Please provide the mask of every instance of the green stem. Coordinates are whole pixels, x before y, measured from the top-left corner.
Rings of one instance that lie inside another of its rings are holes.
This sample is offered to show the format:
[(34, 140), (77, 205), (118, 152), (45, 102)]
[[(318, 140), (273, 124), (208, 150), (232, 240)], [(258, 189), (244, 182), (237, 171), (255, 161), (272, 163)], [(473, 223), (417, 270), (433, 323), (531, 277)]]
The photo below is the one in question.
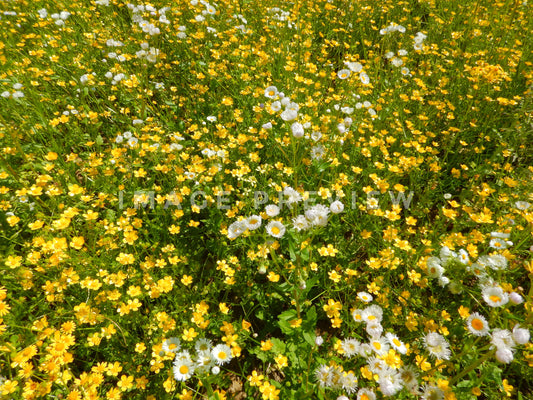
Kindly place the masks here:
[(471, 364), (461, 372), (453, 378), (450, 380), (449, 385), (452, 386), (462, 378), (466, 375), (472, 371), (495, 354), (495, 350), (490, 350), (492, 351), (487, 352), (484, 356), (478, 359)]

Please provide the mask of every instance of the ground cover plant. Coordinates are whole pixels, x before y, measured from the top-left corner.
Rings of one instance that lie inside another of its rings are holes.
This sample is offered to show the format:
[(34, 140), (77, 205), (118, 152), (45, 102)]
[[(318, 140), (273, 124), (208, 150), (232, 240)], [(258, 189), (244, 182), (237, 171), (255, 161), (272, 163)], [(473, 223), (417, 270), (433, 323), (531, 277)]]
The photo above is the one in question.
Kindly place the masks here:
[(533, 271), (532, 116), (533, 108), (532, 7), (527, 1), (437, 0), (382, 1), (156, 0), (150, 2), (13, 0), (0, 2), (0, 399), (431, 399), (533, 399), (532, 290)]

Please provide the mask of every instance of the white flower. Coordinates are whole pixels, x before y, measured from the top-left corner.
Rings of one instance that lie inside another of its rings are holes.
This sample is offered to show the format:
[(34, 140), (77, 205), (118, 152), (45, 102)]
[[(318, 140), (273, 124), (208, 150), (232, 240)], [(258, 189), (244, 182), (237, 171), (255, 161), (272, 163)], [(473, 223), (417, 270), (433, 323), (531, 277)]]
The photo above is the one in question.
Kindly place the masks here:
[(389, 367), (388, 367), (380, 374), (378, 374), (379, 378), (378, 377), (378, 382), (380, 386), (380, 389), (384, 396), (392, 396), (398, 393), (403, 387), (402, 382), (401, 375), (395, 370)]
[(134, 137), (133, 137), (128, 140), (128, 144), (130, 147), (134, 147), (137, 146), (138, 143), (138, 139)]
[(510, 298), (511, 303), (516, 304), (514, 305), (520, 304), (524, 301), (523, 297), (519, 294), (515, 292), (511, 292), (509, 295), (509, 300)]
[(475, 336), (486, 336), (489, 332), (489, 328), (488, 323), (484, 316), (474, 311), (468, 318), (466, 322), (468, 330)]
[(263, 129), (268, 130), (272, 129), (272, 124), (273, 123), (269, 122), (262, 125), (262, 127)]
[(0, 95), (1, 97), (6, 98), (10, 97), (11, 95), (12, 94), (8, 91), (3, 91)]
[(423, 388), (423, 390), (421, 400), (444, 400), (445, 398), (445, 394), (443, 390), (435, 386), (428, 385), (426, 384)]
[(383, 312), (382, 308), (378, 305), (374, 304), (364, 309), (362, 313), (362, 317), (364, 321), (368, 323), (381, 322), (383, 317)]
[(528, 329), (522, 328), (517, 324), (516, 324), (513, 329), (512, 334), (513, 339), (515, 343), (522, 345), (528, 343), (530, 339), (530, 333)]
[(440, 259), (436, 257), (431, 257), (426, 261), (427, 271), (427, 272), (430, 278), (438, 278), (442, 276), (444, 272), (444, 268), (440, 265)]
[(291, 130), (294, 137), (299, 138), (300, 138), (304, 136), (304, 129), (301, 123), (296, 122), (291, 125)]
[(430, 354), (440, 360), (449, 360), (451, 353), (448, 342), (446, 340), (443, 336), (435, 332), (432, 332), (427, 334), (424, 338), (424, 343), (426, 347)]
[(385, 338), (381, 337), (374, 337), (370, 340), (369, 344), (372, 351), (379, 356), (388, 353), (390, 347), (388, 343)]
[(272, 99), (276, 98), (278, 94), (278, 89), (275, 87), (277, 86), (270, 86), (266, 88), (264, 93), (265, 97)]
[(262, 222), (262, 220), (260, 216), (256, 215), (252, 215), (246, 219), (246, 225), (249, 230), (254, 230), (260, 227)]
[(274, 217), (280, 214), (280, 208), (276, 205), (272, 204), (265, 206), (265, 211), (268, 216), (270, 217)]
[(272, 236), (276, 238), (282, 238), (286, 230), (285, 226), (280, 222), (278, 221), (270, 221), (266, 227), (267, 233)]
[(247, 225), (245, 221), (236, 221), (228, 227), (228, 231), (227, 235), (230, 240), (232, 240), (236, 238), (246, 231), (247, 229)]
[(208, 116), (206, 119), (208, 120), (206, 121), (213, 122), (217, 121), (217, 117), (215, 116)]
[(366, 388), (363, 388), (358, 391), (356, 400), (375, 400), (376, 398), (376, 396), (374, 392), (370, 389)]
[(406, 354), (407, 350), (406, 346), (395, 334), (388, 332), (385, 336), (390, 345), (394, 348), (393, 349), (397, 351), (402, 354)]
[(281, 106), (282, 106), (280, 101), (275, 101), (270, 105), (270, 110), (271, 108), (272, 112), (277, 112), (281, 110)]
[(330, 211), (334, 214), (338, 214), (343, 212), (344, 208), (344, 206), (342, 202), (338, 200), (337, 200), (330, 204)]
[(357, 294), (357, 298), (362, 301), (366, 303), (368, 303), (372, 301), (373, 300), (373, 296), (369, 293), (365, 292), (358, 292)]
[(219, 344), (212, 349), (211, 353), (215, 361), (218, 365), (222, 365), (227, 363), (232, 360), (231, 348), (228, 346), (224, 344)]
[(328, 215), (330, 211), (328, 207), (318, 204), (305, 211), (305, 216), (313, 226), (326, 226), (328, 219)]
[(321, 132), (315, 131), (311, 133), (311, 139), (316, 142), (316, 141), (320, 140), (320, 139), (322, 136)]
[(361, 82), (365, 85), (368, 85), (370, 82), (369, 76), (364, 72), (361, 72), (359, 77)]
[(369, 336), (373, 338), (381, 336), (383, 332), (383, 328), (381, 324), (377, 322), (373, 322), (375, 323), (368, 323), (366, 327), (366, 331)]
[(308, 229), (310, 226), (308, 220), (306, 219), (304, 215), (298, 215), (297, 217), (292, 220), (294, 229), (299, 232)]
[(492, 333), (491, 339), (491, 343), (499, 349), (502, 348), (507, 348), (512, 350), (516, 344), (514, 341), (512, 334), (509, 330), (505, 329), (494, 329)]
[(293, 109), (289, 108), (286, 108), (280, 115), (280, 117), (285, 121), (291, 121), (297, 118), (298, 114), (298, 112)]
[(163, 342), (162, 349), (163, 351), (168, 352), (176, 353), (180, 350), (181, 346), (181, 343), (179, 339), (180, 338), (172, 337), (168, 339), (167, 339)]
[(458, 261), (463, 264), (468, 264), (469, 260), (469, 256), (467, 251), (463, 249), (460, 249), (457, 257)]
[(361, 72), (363, 68), (362, 64), (361, 64), (357, 62), (345, 62), (345, 64), (351, 72), (357, 73)]
[(342, 69), (338, 71), (337, 75), (339, 79), (343, 80), (349, 78), (349, 77), (351, 73), (350, 69)]
[(510, 349), (505, 347), (501, 347), (496, 350), (495, 356), (498, 361), (505, 364), (508, 364), (512, 362), (514, 358), (513, 351)]
[(512, 245), (513, 244), (511, 241), (507, 241), (500, 238), (493, 238), (489, 243), (489, 247), (497, 249), (505, 249)]
[(210, 340), (205, 338), (201, 338), (197, 340), (195, 344), (195, 350), (198, 352), (210, 352), (212, 344)]
[(515, 203), (515, 207), (519, 210), (524, 211), (530, 208), (531, 206), (531, 204), (525, 201), (518, 201), (516, 202)]
[(345, 356), (349, 358), (353, 357), (358, 354), (361, 343), (356, 339), (352, 338), (346, 338), (348, 339), (344, 339), (341, 343), (341, 347), (343, 351)]
[(509, 297), (507, 293), (503, 291), (502, 287), (496, 286), (486, 286), (482, 288), (482, 294), (483, 298), (488, 305), (492, 307), (499, 307), (505, 305), (509, 301)]
[(396, 67), (401, 67), (403, 64), (403, 60), (401, 58), (397, 57), (393, 57), (391, 61), (392, 65)]
[(176, 357), (174, 361), (173, 367), (173, 371), (174, 377), (177, 381), (184, 381), (192, 377), (195, 367), (193, 362), (189, 359), (185, 359)]
[(302, 199), (301, 194), (292, 188), (292, 187), (288, 186), (284, 188), (283, 194), (287, 197), (285, 201), (289, 205), (300, 202)]

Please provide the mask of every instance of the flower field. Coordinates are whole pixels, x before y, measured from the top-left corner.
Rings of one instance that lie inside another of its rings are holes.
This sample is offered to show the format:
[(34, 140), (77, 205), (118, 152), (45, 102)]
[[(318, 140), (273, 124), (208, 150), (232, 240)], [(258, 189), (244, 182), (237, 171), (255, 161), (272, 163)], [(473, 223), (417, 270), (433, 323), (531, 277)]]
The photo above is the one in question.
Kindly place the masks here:
[(157, 0), (135, 3), (119, 0), (3, 0), (0, 11), (0, 399), (237, 399), (359, 399), (533, 399), (533, 344), (529, 335), (533, 321), (533, 7), (524, 0), (352, 0), (266, 1), (248, 0)]

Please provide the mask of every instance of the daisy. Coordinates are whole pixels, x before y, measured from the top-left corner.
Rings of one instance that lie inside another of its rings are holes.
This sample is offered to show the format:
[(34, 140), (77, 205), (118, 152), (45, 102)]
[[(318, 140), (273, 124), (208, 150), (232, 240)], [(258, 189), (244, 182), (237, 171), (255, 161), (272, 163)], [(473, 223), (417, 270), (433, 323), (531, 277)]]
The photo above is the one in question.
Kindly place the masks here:
[(351, 73), (350, 69), (342, 69), (338, 71), (337, 75), (339, 79), (343, 80), (349, 78), (349, 77), (351, 74)]
[(378, 380), (380, 387), (380, 389), (384, 396), (393, 396), (401, 390), (403, 386), (401, 376), (397, 371), (389, 367), (387, 367), (379, 376)]
[(246, 227), (250, 230), (254, 230), (260, 227), (261, 225), (262, 220), (260, 216), (256, 215), (252, 215), (246, 219)]
[(322, 159), (325, 153), (325, 150), (323, 146), (319, 145), (315, 146), (314, 145), (311, 149), (311, 158), (314, 160), (318, 160)]
[(374, 392), (370, 389), (366, 388), (363, 388), (358, 391), (356, 400), (375, 400), (376, 398), (376, 396)]
[(173, 370), (174, 378), (178, 381), (184, 381), (192, 377), (194, 370), (194, 365), (191, 360), (186, 360), (176, 359), (173, 366)]
[(418, 374), (416, 368), (411, 365), (409, 365), (401, 368), (399, 372), (401, 377), (403, 381), (404, 386), (413, 394), (418, 390)]
[(499, 307), (505, 305), (509, 301), (509, 297), (507, 293), (503, 291), (502, 287), (496, 286), (486, 286), (482, 288), (482, 294), (483, 298), (488, 305), (492, 307)]
[(299, 138), (303, 137), (305, 132), (304, 131), (303, 125), (297, 122), (296, 122), (291, 125), (291, 131), (293, 135), (295, 138)]
[(270, 99), (275, 99), (278, 94), (278, 88), (274, 86), (270, 86), (265, 89), (265, 97), (269, 98)]
[(232, 358), (231, 350), (230, 347), (224, 344), (219, 344), (212, 349), (211, 354), (215, 360), (215, 361), (218, 365), (222, 365), (228, 363)]
[(489, 332), (489, 328), (488, 323), (484, 316), (474, 311), (469, 317), (466, 322), (468, 330), (475, 336), (486, 336)]
[(372, 323), (378, 322), (379, 324), (382, 320), (383, 315), (383, 311), (381, 307), (377, 305), (374, 304), (364, 309), (362, 315), (364, 321), (368, 323), (374, 322)]
[(292, 220), (294, 229), (299, 232), (300, 231), (305, 230), (309, 228), (309, 223), (307, 219), (306, 219), (304, 215), (298, 215), (297, 217)]
[(463, 264), (468, 264), (469, 260), (469, 256), (467, 251), (463, 249), (460, 249), (458, 255), (458, 261)]
[(215, 366), (215, 361), (210, 351), (198, 351), (197, 353), (196, 364), (196, 370), (199, 372), (206, 372), (210, 369)]
[(370, 82), (369, 76), (366, 73), (362, 72), (361, 72), (359, 77), (361, 81), (364, 85), (368, 85)]
[(298, 192), (291, 187), (289, 186), (288, 186), (284, 188), (283, 195), (287, 196), (286, 203), (289, 205), (300, 202), (302, 198), (299, 192)]
[(277, 216), (280, 212), (280, 208), (276, 205), (272, 204), (265, 206), (265, 210), (266, 214), (270, 217), (274, 217)]
[(320, 367), (315, 370), (315, 377), (321, 387), (324, 387), (329, 386), (332, 376), (332, 367), (325, 365), (321, 365)]
[(515, 343), (520, 344), (525, 344), (529, 342), (530, 338), (530, 333), (528, 329), (522, 328), (517, 324), (516, 324), (513, 329), (512, 334), (513, 339)]
[(511, 350), (515, 347), (516, 344), (510, 331), (506, 329), (495, 329), (492, 333), (491, 343), (499, 349), (502, 348), (507, 348)]
[(168, 339), (167, 339), (163, 342), (162, 349), (162, 351), (175, 353), (179, 351), (181, 347), (181, 343), (179, 339), (180, 338), (172, 337)]
[(277, 221), (270, 221), (267, 226), (266, 229), (268, 234), (276, 238), (282, 238), (285, 233), (286, 229), (284, 225), (281, 222)]
[(497, 249), (505, 249), (511, 245), (512, 245), (512, 242), (504, 240), (500, 238), (493, 238), (489, 243), (489, 247)]
[(350, 358), (358, 354), (361, 343), (357, 340), (353, 338), (346, 338), (348, 339), (344, 339), (341, 343), (341, 347), (346, 357)]
[(444, 391), (439, 388), (435, 386), (428, 385), (424, 385), (423, 391), (421, 399), (424, 400), (444, 400), (445, 396)]
[(277, 112), (281, 110), (281, 105), (280, 101), (274, 101), (271, 105), (270, 103), (270, 108), (272, 111), (273, 112)]
[(385, 338), (381, 337), (376, 337), (371, 339), (369, 343), (373, 351), (378, 355), (382, 355), (386, 354), (389, 350), (390, 347), (388, 343)]
[(233, 223), (229, 225), (227, 235), (230, 240), (232, 240), (238, 237), (239, 236), (247, 230), (247, 226), (245, 222), (246, 221), (236, 221)]
[(367, 324), (366, 329), (367, 334), (371, 337), (379, 337), (383, 334), (383, 329), (382, 325), (378, 322), (372, 322)]
[(497, 349), (495, 355), (496, 359), (500, 362), (506, 364), (508, 364), (513, 361), (514, 357), (513, 351), (511, 349), (504, 347)]
[(363, 310), (359, 309), (357, 309), (352, 312), (352, 316), (355, 322), (363, 322)]
[(357, 293), (358, 300), (359, 299), (364, 302), (367, 303), (371, 302), (373, 300), (373, 296), (370, 294), (366, 292), (361, 292)]
[(210, 340), (205, 338), (201, 338), (197, 340), (195, 344), (195, 348), (197, 352), (210, 352), (212, 344)]
[(342, 376), (341, 382), (342, 384), (342, 388), (349, 394), (350, 394), (354, 393), (357, 389), (358, 380), (354, 373), (351, 371), (347, 372), (345, 372)]
[(343, 212), (344, 208), (344, 207), (343, 203), (338, 200), (337, 200), (330, 204), (330, 211), (334, 214), (338, 214)]
[(387, 367), (386, 363), (381, 359), (373, 356), (374, 357), (369, 357), (367, 360), (367, 365), (368, 369), (372, 372), (372, 374), (379, 374), (384, 371)]
[(363, 68), (362, 64), (361, 64), (357, 62), (345, 62), (345, 64), (351, 72), (357, 73), (361, 72)]
[(515, 207), (519, 210), (524, 211), (531, 207), (531, 204), (525, 201), (519, 201), (515, 202)]
[(449, 360), (451, 353), (448, 342), (446, 340), (443, 336), (435, 332), (432, 332), (427, 334), (424, 338), (424, 343), (426, 347), (430, 354), (440, 360)]
[(407, 350), (406, 346), (395, 334), (388, 332), (385, 336), (390, 345), (394, 348), (393, 349), (397, 351), (402, 354), (406, 354)]

